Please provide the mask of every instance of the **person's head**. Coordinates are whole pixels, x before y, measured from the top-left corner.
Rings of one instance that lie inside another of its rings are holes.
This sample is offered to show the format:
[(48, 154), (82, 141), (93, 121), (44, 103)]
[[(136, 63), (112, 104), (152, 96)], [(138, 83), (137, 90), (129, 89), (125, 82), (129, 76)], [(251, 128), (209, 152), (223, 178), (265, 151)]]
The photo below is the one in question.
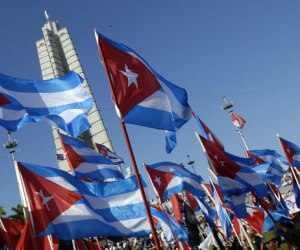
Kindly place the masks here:
[(267, 250), (274, 250), (278, 249), (280, 241), (280, 237), (276, 231), (275, 230), (271, 230), (263, 234), (263, 238), (262, 242), (265, 246)]

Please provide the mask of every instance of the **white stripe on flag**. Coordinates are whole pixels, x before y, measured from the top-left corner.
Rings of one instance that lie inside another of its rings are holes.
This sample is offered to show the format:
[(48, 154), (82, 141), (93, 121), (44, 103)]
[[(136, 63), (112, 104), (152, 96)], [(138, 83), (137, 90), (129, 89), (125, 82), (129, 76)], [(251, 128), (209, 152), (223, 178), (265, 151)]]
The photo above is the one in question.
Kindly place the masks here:
[(11, 91), (4, 88), (0, 85), (0, 92), (5, 93), (17, 99), (19, 103), (21, 103), (24, 107), (29, 108), (33, 108), (54, 107), (58, 106), (65, 105), (72, 103), (82, 102), (90, 98), (88, 94), (81, 84), (74, 88), (66, 91), (50, 93), (28, 93)]

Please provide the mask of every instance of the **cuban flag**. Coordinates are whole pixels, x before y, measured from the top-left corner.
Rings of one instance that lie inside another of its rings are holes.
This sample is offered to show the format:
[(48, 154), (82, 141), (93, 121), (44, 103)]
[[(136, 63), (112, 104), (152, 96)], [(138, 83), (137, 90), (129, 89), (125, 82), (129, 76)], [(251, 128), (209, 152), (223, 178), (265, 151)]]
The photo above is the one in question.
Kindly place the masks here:
[(242, 117), (233, 112), (231, 114), (232, 122), (235, 127), (238, 130), (236, 131), (240, 131), (245, 126), (246, 122)]
[(289, 211), (285, 201), (283, 198), (281, 193), (278, 187), (277, 186), (270, 183), (269, 182), (268, 186), (270, 197), (271, 198), (273, 203), (277, 210), (284, 210)]
[(158, 220), (159, 224), (162, 228), (168, 242), (171, 242), (175, 240), (174, 237), (179, 241), (188, 243), (188, 235), (187, 230), (174, 219), (165, 212), (160, 208), (156, 206), (152, 205), (151, 204), (150, 210), (152, 217), (153, 217)]
[(69, 240), (79, 238), (102, 236), (134, 236), (145, 237), (151, 232), (136, 179), (134, 176), (130, 178), (116, 182), (84, 182), (61, 170), (55, 168), (38, 166), (27, 163), (16, 162), (22, 179), (26, 196), (28, 200), (28, 206), (32, 224), (36, 237), (54, 234), (57, 239), (62, 240)]
[(126, 123), (138, 125), (168, 131), (167, 136), (171, 136), (173, 145), (167, 145), (167, 151), (170, 152), (176, 144), (174, 137), (174, 133), (190, 119), (192, 110), (187, 101), (188, 98), (186, 90), (175, 85), (165, 79), (152, 69), (148, 63), (134, 51), (126, 46), (117, 42), (111, 40), (99, 33), (95, 32), (101, 58), (106, 69), (113, 94), (113, 100), (116, 106), (117, 112), (120, 118)]
[(233, 179), (226, 177), (221, 176), (217, 176), (218, 184), (222, 193), (224, 196), (224, 198), (228, 204), (234, 212), (235, 215), (239, 218), (244, 218), (247, 216), (246, 203), (246, 194), (251, 191), (248, 187)]
[(291, 167), (292, 166), (298, 168), (300, 167), (300, 148), (295, 144), (287, 140), (280, 137), (279, 136), (279, 140), (284, 151), (288, 161)]
[(254, 171), (249, 167), (243, 164), (239, 164), (231, 159), (225, 151), (221, 150), (211, 143), (200, 136), (201, 141), (205, 149), (210, 161), (214, 167), (213, 171), (214, 171), (216, 175), (230, 178), (239, 182), (243, 185), (247, 187), (251, 190), (255, 192), (260, 199), (268, 195), (268, 192), (265, 184), (262, 178)]
[(87, 114), (93, 106), (93, 101), (91, 97), (84, 88), (82, 84), (83, 80), (76, 72), (71, 72), (66, 75), (61, 77), (43, 81), (37, 81), (20, 79), (0, 74), (0, 125), (9, 131), (14, 132), (23, 126), (30, 123), (39, 122), (43, 120), (50, 122), (51, 124), (60, 128), (75, 138), (91, 127), (87, 119)]
[(211, 181), (210, 180), (211, 192), (211, 196), (213, 201), (215, 205), (215, 208), (218, 215), (219, 221), (220, 224), (223, 232), (226, 239), (227, 240), (230, 238), (232, 230), (232, 228), (230, 220), (230, 216), (223, 206), (222, 205), (224, 204), (222, 196), (219, 196), (220, 192), (219, 188), (216, 184)]
[(287, 159), (274, 150), (266, 149), (263, 149), (259, 150), (250, 150), (246, 152), (251, 154), (249, 155), (253, 155), (261, 159), (264, 162), (259, 162), (261, 163), (272, 162), (282, 168), (285, 172), (287, 171), (289, 167)]
[(205, 192), (201, 184), (202, 178), (199, 176), (192, 173), (185, 168), (174, 163), (168, 162), (162, 162), (150, 165), (145, 165), (146, 169), (148, 173), (153, 186), (157, 194), (160, 198), (162, 202), (166, 201), (168, 199), (173, 195), (177, 193), (181, 193), (183, 190), (187, 190), (196, 197), (205, 197)]
[(253, 157), (247, 157), (247, 158), (234, 155), (230, 153), (223, 151), (227, 156), (228, 157), (234, 162), (242, 166), (250, 167), (250, 168), (254, 166), (256, 162), (256, 159)]
[(58, 132), (59, 137), (64, 151), (70, 167), (74, 176), (78, 178), (87, 178), (91, 180), (97, 181), (112, 178), (117, 179), (124, 178), (123, 175), (117, 168), (112, 161), (103, 155), (96, 151), (90, 148), (83, 142), (79, 140), (69, 136), (62, 134)]
[(217, 137), (207, 126), (193, 111), (192, 114), (195, 119), (196, 119), (199, 129), (200, 135), (207, 140), (213, 142), (218, 148), (223, 149), (224, 149), (224, 147), (223, 145)]
[(97, 149), (99, 153), (100, 153), (106, 157), (114, 163), (112, 164), (118, 165), (122, 163), (124, 163), (123, 159), (114, 153), (108, 148), (102, 144), (96, 144)]
[[(248, 216), (245, 218), (241, 220), (245, 222), (246, 222), (248, 226), (258, 233), (261, 238), (263, 234), (264, 233), (275, 228), (275, 225), (273, 221), (269, 215), (267, 214), (263, 208), (255, 206), (247, 206), (247, 210)], [(286, 213), (284, 210), (278, 210), (272, 211), (268, 210), (275, 221), (276, 222), (287, 222), (291, 221), (291, 219)]]
[(273, 162), (266, 162), (268, 163), (261, 164), (253, 167), (252, 169), (262, 177), (265, 181), (269, 183), (273, 183), (278, 186), (281, 186), (281, 180), (286, 172), (284, 169), (283, 169), (278, 165)]

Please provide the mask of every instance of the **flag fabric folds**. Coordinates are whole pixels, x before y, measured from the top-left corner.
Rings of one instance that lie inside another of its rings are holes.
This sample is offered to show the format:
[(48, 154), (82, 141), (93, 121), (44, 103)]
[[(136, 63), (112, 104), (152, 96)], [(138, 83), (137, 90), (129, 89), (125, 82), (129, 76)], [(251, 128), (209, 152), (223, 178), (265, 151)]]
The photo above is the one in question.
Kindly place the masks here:
[(188, 190), (192, 194), (197, 197), (205, 197), (205, 192), (201, 184), (202, 178), (199, 176), (192, 173), (185, 168), (174, 163), (168, 162), (161, 162), (155, 164), (149, 165), (145, 165), (147, 171), (149, 175), (154, 188), (160, 198), (162, 202), (165, 201), (173, 195), (177, 193), (181, 193), (184, 190)]
[(196, 119), (199, 129), (199, 134), (204, 138), (209, 141), (210, 141), (215, 144), (218, 148), (223, 149), (224, 149), (224, 147), (223, 145), (217, 137), (207, 126), (193, 111), (192, 114), (195, 119)]
[(36, 236), (40, 237), (45, 235), (54, 234), (57, 239), (62, 240), (100, 236), (145, 236), (151, 232), (135, 176), (116, 182), (85, 182), (78, 179), (61, 170), (49, 167), (42, 167), (26, 163), (17, 162), (17, 164), (24, 184), (24, 188), (28, 201), (29, 210)]
[(242, 117), (233, 112), (231, 114), (232, 122), (235, 127), (238, 130), (236, 131), (240, 131), (245, 126), (246, 122)]
[(162, 228), (168, 242), (175, 241), (174, 236), (178, 240), (184, 242), (188, 242), (188, 234), (185, 228), (181, 225), (174, 219), (166, 213), (160, 208), (156, 206), (152, 205), (151, 205), (150, 209), (151, 213), (152, 216), (157, 219), (159, 223)]
[(108, 158), (102, 154), (90, 148), (83, 142), (79, 140), (69, 136), (59, 133), (58, 134), (64, 151), (70, 167), (74, 176), (78, 178), (87, 178), (91, 180), (104, 180), (109, 178), (113, 178), (118, 179), (123, 178), (123, 174), (119, 171), (113, 162)]
[(112, 164), (118, 165), (122, 163), (124, 163), (123, 159), (117, 155), (108, 148), (102, 144), (96, 144), (96, 145), (98, 152), (102, 154), (106, 157), (114, 163)]
[(300, 148), (295, 144), (287, 140), (280, 137), (279, 136), (279, 140), (285, 153), (285, 154), (290, 165), (290, 166), (298, 168), (300, 167)]
[(282, 156), (277, 152), (274, 150), (266, 149), (263, 149), (259, 150), (251, 150), (247, 151), (248, 154), (249, 152), (252, 157), (252, 154), (264, 162), (257, 160), (259, 164), (265, 163), (268, 162), (272, 162), (280, 167), (286, 172), (289, 166), (286, 158)]
[(14, 132), (25, 125), (45, 120), (67, 132), (74, 137), (76, 137), (88, 129), (90, 125), (87, 119), (87, 114), (93, 106), (93, 101), (90, 95), (87, 93), (82, 84), (83, 80), (76, 72), (71, 72), (66, 75), (61, 77), (43, 81), (37, 81), (20, 79), (0, 74), (0, 125), (9, 131)]
[[(241, 164), (239, 164), (232, 160), (225, 151), (221, 150), (211, 143), (200, 136), (202, 142), (208, 156), (214, 168), (213, 170), (217, 176), (230, 178), (237, 181), (257, 194), (258, 197), (261, 198), (267, 196), (268, 192), (265, 184), (261, 177), (254, 171), (251, 168)], [(222, 189), (221, 184), (220, 187)]]
[(224, 195), (229, 199), (230, 205), (236, 214), (237, 218), (244, 218), (247, 214), (245, 205), (245, 201), (246, 193), (250, 191), (254, 192), (258, 198), (262, 198), (268, 196), (268, 191), (264, 182), (262, 178), (252, 169), (246, 165), (238, 163), (232, 160), (225, 151), (221, 150), (217, 147), (211, 142), (199, 136), (211, 167), (218, 180), (219, 186)]
[(276, 184), (277, 186), (281, 186), (281, 180), (284, 175), (286, 172), (283, 168), (273, 162), (266, 162), (266, 163), (258, 165), (252, 168), (256, 173), (257, 173), (267, 182)]
[(217, 185), (211, 181), (210, 180), (211, 190), (211, 196), (215, 205), (215, 208), (218, 215), (219, 222), (221, 226), (223, 232), (226, 239), (227, 240), (230, 238), (232, 230), (232, 228), (230, 220), (230, 216), (223, 206), (221, 205), (225, 204), (223, 202), (223, 198), (219, 196), (219, 190)]
[[(116, 106), (120, 118), (126, 123), (175, 132), (191, 118), (191, 109), (187, 101), (188, 98), (186, 90), (171, 83), (162, 77), (155, 71), (150, 66), (147, 62), (131, 49), (124, 45), (111, 40), (99, 33), (95, 32), (101, 58), (105, 66), (110, 81), (113, 94), (113, 100)], [(169, 152), (174, 146), (169, 145)]]
[(24, 225), (22, 222), (15, 220), (7, 218), (0, 218), (1, 223), (0, 236), (0, 237), (4, 245), (4, 243), (12, 249), (15, 249), (16, 247), (22, 232)]

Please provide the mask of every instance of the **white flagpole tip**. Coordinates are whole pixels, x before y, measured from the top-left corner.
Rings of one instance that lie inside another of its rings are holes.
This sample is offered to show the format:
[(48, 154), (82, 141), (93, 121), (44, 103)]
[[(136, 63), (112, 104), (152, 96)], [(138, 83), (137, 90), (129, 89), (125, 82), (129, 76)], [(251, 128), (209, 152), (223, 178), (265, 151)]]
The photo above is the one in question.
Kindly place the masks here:
[(280, 137), (279, 133), (276, 133), (277, 137)]

